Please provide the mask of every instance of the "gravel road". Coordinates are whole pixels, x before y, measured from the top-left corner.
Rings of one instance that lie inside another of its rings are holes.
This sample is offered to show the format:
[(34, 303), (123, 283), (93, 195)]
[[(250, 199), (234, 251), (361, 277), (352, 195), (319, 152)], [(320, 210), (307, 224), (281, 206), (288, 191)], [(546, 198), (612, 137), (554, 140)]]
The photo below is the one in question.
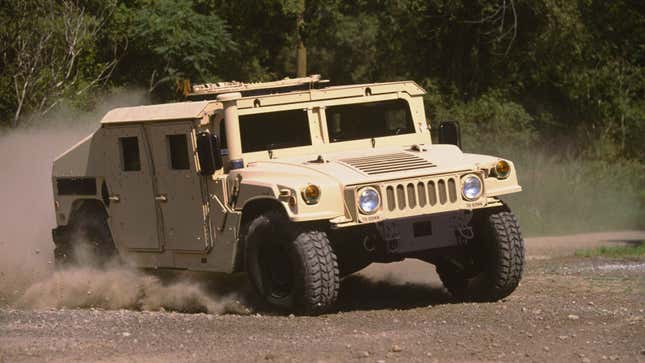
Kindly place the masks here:
[[(495, 303), (454, 303), (442, 288), (432, 266), (412, 260), (396, 264), (375, 265), (343, 281), (338, 312), (318, 317), (276, 316), (266, 312), (250, 312), (230, 297), (219, 301), (219, 306), (205, 310), (218, 313), (183, 313), (161, 308), (170, 304), (164, 303), (146, 305), (154, 311), (100, 308), (61, 308), (56, 304), (48, 306), (46, 295), (56, 293), (45, 285), (32, 288), (32, 298), (43, 302), (38, 309), (29, 309), (9, 296), (26, 293), (20, 290), (5, 294), (0, 306), (0, 362), (80, 361), (123, 362), (283, 361), (326, 362), (348, 361), (369, 362), (422, 362), (545, 361), (592, 362), (606, 361), (645, 362), (645, 259), (578, 258), (573, 256), (575, 249), (610, 244), (632, 243), (645, 240), (645, 231), (623, 232), (527, 239), (528, 265), (520, 287), (508, 299)], [(173, 288), (162, 284), (149, 289), (161, 292), (162, 296), (194, 293), (177, 285)], [(218, 286), (230, 293), (231, 287), (245, 280), (237, 276), (225, 279)], [(245, 292), (236, 295), (245, 302)], [(123, 288), (117, 284), (111, 288), (119, 291)]]

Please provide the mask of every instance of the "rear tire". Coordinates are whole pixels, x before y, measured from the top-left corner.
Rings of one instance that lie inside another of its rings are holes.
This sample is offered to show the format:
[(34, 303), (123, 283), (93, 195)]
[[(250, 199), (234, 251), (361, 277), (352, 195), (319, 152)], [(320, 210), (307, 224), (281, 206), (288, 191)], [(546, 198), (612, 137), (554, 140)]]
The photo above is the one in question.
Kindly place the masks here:
[(522, 276), (525, 260), (524, 240), (521, 235), (519, 224), (513, 213), (506, 207), (478, 210), (473, 219), (475, 234), (475, 239), (469, 242), (468, 254), (471, 258), (467, 261), (453, 261), (443, 260), (437, 264), (437, 272), (447, 290), (456, 298), (467, 301), (497, 301), (510, 295), (518, 286)]
[(272, 307), (281, 310), (309, 315), (317, 315), (330, 310), (337, 300), (340, 281), (337, 259), (325, 232), (314, 229), (301, 229), (289, 222), (282, 213), (268, 212), (255, 218), (250, 224), (245, 238), (247, 271), (252, 284), (259, 295)]
[(103, 266), (114, 259), (118, 254), (114, 244), (104, 212), (97, 211), (93, 208), (82, 208), (77, 211), (68, 228), (65, 239), (61, 241), (57, 241), (54, 251), (54, 258), (57, 267), (78, 266)]

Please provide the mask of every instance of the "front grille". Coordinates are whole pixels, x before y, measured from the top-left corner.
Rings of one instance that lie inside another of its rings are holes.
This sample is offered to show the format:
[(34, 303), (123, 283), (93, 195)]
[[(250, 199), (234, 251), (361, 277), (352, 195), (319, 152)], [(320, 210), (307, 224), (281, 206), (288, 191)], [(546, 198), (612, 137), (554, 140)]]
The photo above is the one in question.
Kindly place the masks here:
[(338, 160), (368, 175), (375, 175), (388, 173), (421, 169), (425, 168), (434, 167), (435, 165), (427, 160), (412, 154), (402, 152), (399, 153), (376, 155), (365, 157), (350, 158)]
[(431, 180), (411, 181), (388, 184), (385, 188), (386, 207), (388, 211), (393, 212), (397, 210), (401, 211), (411, 209), (450, 205), (458, 202), (457, 179), (452, 177), (436, 178)]

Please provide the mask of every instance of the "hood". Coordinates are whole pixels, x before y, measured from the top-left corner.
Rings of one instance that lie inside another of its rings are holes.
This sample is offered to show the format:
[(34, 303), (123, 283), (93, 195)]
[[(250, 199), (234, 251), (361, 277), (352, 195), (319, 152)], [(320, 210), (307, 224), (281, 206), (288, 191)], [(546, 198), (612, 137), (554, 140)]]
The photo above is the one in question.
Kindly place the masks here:
[(395, 147), (322, 154), (254, 162), (249, 163), (245, 169), (239, 169), (243, 174), (269, 174), (273, 177), (292, 177), (297, 176), (309, 179), (332, 179), (336, 182), (343, 185), (350, 185), (381, 182), (391, 180), (413, 178), (423, 176), (444, 174), (456, 172), (474, 171), (494, 164), (499, 159), (491, 156), (464, 153), (454, 145), (426, 145), (420, 151), (409, 148)]

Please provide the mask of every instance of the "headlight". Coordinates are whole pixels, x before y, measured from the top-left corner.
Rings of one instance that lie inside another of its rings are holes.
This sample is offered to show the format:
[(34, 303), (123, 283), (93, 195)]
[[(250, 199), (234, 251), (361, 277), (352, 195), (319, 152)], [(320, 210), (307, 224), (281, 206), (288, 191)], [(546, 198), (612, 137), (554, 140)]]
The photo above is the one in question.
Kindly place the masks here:
[(482, 184), (481, 180), (478, 176), (474, 175), (468, 175), (462, 179), (462, 194), (465, 199), (470, 200), (475, 200), (481, 196), (482, 192)]
[(373, 187), (364, 187), (358, 191), (358, 205), (361, 212), (365, 214), (373, 214), (379, 209), (380, 205), (380, 195), (378, 191)]
[(503, 179), (507, 178), (510, 174), (511, 170), (510, 164), (506, 161), (504, 160), (500, 160), (496, 163), (495, 168), (495, 176), (499, 179)]
[(308, 184), (302, 191), (302, 197), (306, 204), (316, 204), (319, 200), (321, 195), (321, 191), (319, 187), (315, 185), (311, 184)]

